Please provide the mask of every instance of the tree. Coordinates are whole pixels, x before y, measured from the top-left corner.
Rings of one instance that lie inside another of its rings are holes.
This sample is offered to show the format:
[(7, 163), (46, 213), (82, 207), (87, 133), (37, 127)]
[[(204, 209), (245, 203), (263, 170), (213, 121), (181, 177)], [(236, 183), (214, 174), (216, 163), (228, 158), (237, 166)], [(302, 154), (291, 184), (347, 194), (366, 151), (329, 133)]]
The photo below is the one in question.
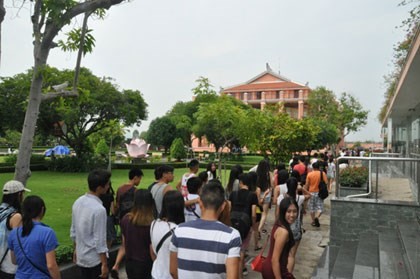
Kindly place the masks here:
[[(353, 96), (347, 93), (342, 93), (339, 99), (337, 100), (333, 92), (324, 87), (318, 87), (313, 90), (309, 96), (308, 102), (309, 106), (309, 115), (317, 121), (321, 121), (324, 123), (329, 123), (334, 125), (338, 129), (339, 133), (336, 143), (340, 142), (343, 139), (351, 132), (356, 132), (362, 128), (367, 122), (368, 111), (363, 109), (363, 108), (359, 101)], [(330, 126), (329, 130), (331, 133), (333, 129)]]
[[(93, 152), (93, 147), (88, 139), (97, 133), (106, 140), (107, 144), (111, 146), (114, 139), (121, 142), (122, 128), (121, 124), (128, 126), (134, 124), (138, 124), (147, 117), (147, 105), (139, 91), (129, 90), (118, 90), (117, 86), (110, 82), (113, 80), (109, 78), (100, 78), (93, 75), (87, 68), (82, 68), (80, 75), (79, 98), (59, 98), (46, 100), (41, 107), (40, 117), (38, 123), (38, 129), (44, 134), (49, 134), (56, 132), (56, 136), (64, 141), (75, 150), (77, 157), (82, 161)], [(73, 72), (69, 70), (60, 71), (54, 68), (49, 67), (44, 71), (45, 81), (47, 88), (58, 80), (68, 80), (72, 78)], [(57, 128), (53, 130), (54, 125)]]
[(73, 0), (51, 1), (34, 0), (31, 18), (33, 29), (34, 59), (33, 74), (29, 97), (29, 101), (27, 106), (19, 149), (19, 153), (15, 170), (15, 179), (25, 183), (30, 175), (29, 165), (36, 125), (37, 123), (41, 101), (59, 96), (74, 96), (75, 92), (64, 91), (56, 92), (50, 92), (50, 94), (42, 94), (45, 67), (46, 67), (50, 50), (57, 45), (54, 40), (62, 28), (70, 24), (72, 20), (79, 15), (84, 14), (89, 15), (101, 9), (108, 9), (112, 6), (120, 3), (124, 0), (95, 0), (80, 2)]
[(193, 128), (193, 131), (196, 136), (205, 136), (210, 143), (214, 144), (217, 156), (219, 159), (219, 175), (221, 170), (221, 164), (220, 155), (224, 147), (228, 146), (232, 142), (238, 139), (242, 135), (242, 130), (247, 128), (244, 123), (245, 117), (245, 112), (243, 108), (237, 104), (239, 103), (231, 97), (224, 95), (218, 97), (216, 101), (211, 103), (202, 103), (195, 115), (196, 123)]
[(164, 116), (156, 118), (151, 122), (147, 133), (147, 137), (146, 141), (150, 144), (158, 146), (163, 146), (166, 154), (175, 138), (176, 128), (174, 124), (168, 116)]
[(181, 161), (181, 159), (186, 157), (187, 154), (186, 153), (183, 142), (181, 138), (176, 138), (172, 143), (170, 149), (170, 153), (172, 158), (176, 158), (178, 160), (176, 161)]

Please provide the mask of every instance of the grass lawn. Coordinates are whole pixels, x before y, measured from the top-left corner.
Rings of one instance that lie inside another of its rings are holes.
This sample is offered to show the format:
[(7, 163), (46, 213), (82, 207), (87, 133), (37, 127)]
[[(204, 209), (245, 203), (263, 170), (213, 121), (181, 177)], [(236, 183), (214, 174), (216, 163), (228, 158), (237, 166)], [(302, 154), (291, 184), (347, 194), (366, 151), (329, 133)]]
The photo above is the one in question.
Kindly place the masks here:
[[(28, 180), (27, 187), (33, 191), (25, 195), (37, 195), (43, 198), (46, 204), (47, 210), (43, 222), (53, 228), (57, 235), (60, 245), (68, 245), (72, 243), (69, 234), (71, 219), (71, 209), (72, 205), (77, 198), (87, 192), (88, 188), (87, 183), (87, 173), (64, 173), (44, 171), (32, 172), (32, 177)], [(122, 184), (128, 181), (128, 170), (113, 170), (111, 179), (114, 191)], [(147, 188), (154, 180), (153, 170), (143, 170), (144, 176), (140, 184), (140, 188)], [(2, 189), (5, 182), (13, 178), (13, 173), (2, 173), (0, 176), (0, 185)], [(175, 179), (172, 185), (175, 186), (187, 169), (175, 169)]]

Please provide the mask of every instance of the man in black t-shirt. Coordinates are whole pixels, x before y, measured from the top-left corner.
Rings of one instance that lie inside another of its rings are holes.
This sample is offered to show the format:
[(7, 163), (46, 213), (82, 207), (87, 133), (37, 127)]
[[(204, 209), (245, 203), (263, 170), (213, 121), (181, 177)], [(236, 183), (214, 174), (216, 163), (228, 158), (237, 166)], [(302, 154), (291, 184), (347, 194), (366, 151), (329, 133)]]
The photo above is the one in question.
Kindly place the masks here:
[(242, 278), (242, 273), (246, 274), (247, 272), (244, 264), (245, 252), (248, 248), (250, 240), (252, 233), (251, 227), (256, 221), (256, 211), (258, 203), (258, 199), (255, 193), (250, 191), (248, 185), (250, 185), (250, 178), (249, 174), (242, 174), (238, 176), (239, 182), (239, 190), (231, 193), (229, 197), (229, 201), (231, 205), (231, 220), (232, 226), (238, 230), (241, 236), (242, 241), (241, 250), (240, 268), (239, 273), (239, 278)]

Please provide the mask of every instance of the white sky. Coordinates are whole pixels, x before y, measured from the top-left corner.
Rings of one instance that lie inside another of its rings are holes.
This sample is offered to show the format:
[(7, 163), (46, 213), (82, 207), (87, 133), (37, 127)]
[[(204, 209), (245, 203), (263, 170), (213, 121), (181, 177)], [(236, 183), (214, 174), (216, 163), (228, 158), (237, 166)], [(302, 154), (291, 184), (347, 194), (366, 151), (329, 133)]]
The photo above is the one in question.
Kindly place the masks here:
[[(356, 96), (366, 109), (370, 110), (368, 125), (359, 132), (348, 136), (346, 140), (380, 140), (380, 124), (376, 119), (385, 91), (383, 76), (390, 72), (394, 44), (403, 39), (404, 31), (396, 28), (406, 18), (411, 7), (398, 7), (399, 0), (228, 0), (134, 0), (109, 9), (107, 18), (103, 21), (91, 20), (89, 25), (96, 39), (96, 46), (93, 53), (86, 56), (81, 65), (92, 70), (95, 75), (113, 77), (122, 89), (139, 89), (148, 105), (149, 117), (138, 130), (146, 130), (151, 120), (166, 113), (178, 101), (189, 101), (192, 97), (191, 89), (196, 86), (195, 81), (200, 75), (209, 78), (216, 89), (244, 82), (265, 70), (265, 63), (269, 62), (272, 69), (293, 80), (304, 83), (308, 81), (311, 89), (322, 84), (337, 94), (345, 91)], [(5, 0), (9, 9), (3, 24), (1, 76), (8, 76), (23, 72), (33, 66), (31, 28), (29, 16), (30, 5), (19, 11), (10, 7), (13, 0)], [(64, 53), (55, 48), (49, 56), (49, 64), (60, 69), (74, 68), (77, 53)]]

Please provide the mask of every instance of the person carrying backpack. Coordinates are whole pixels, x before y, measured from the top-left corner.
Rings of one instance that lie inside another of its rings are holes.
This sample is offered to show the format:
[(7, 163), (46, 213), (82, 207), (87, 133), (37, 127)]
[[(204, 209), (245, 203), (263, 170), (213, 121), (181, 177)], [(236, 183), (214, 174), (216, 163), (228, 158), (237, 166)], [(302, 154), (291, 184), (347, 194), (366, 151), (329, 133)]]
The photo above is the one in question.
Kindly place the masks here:
[(22, 220), (22, 216), (20, 213), (24, 190), (30, 192), (20, 181), (12, 180), (5, 183), (3, 187), (3, 193), (2, 202), (0, 205), (0, 278), (5, 279), (14, 279), (17, 267), (12, 261), (7, 241), (12, 229), (21, 226)]
[(117, 190), (115, 208), (116, 215), (120, 221), (131, 209), (134, 205), (134, 195), (137, 188), (136, 188), (140, 183), (143, 176), (142, 170), (138, 168), (132, 168), (129, 172), (129, 181), (125, 184), (121, 185)]
[(251, 229), (252, 225), (256, 222), (256, 214), (258, 202), (257, 194), (249, 189), (250, 182), (250, 178), (249, 174), (241, 174), (238, 179), (239, 179), (239, 191), (234, 191), (230, 194), (229, 199), (231, 211), (231, 221), (232, 227), (238, 230), (240, 234), (242, 242), (240, 256), (239, 274), (239, 278), (248, 273), (244, 262), (245, 256), (245, 252), (248, 248), (250, 240), (252, 233)]

